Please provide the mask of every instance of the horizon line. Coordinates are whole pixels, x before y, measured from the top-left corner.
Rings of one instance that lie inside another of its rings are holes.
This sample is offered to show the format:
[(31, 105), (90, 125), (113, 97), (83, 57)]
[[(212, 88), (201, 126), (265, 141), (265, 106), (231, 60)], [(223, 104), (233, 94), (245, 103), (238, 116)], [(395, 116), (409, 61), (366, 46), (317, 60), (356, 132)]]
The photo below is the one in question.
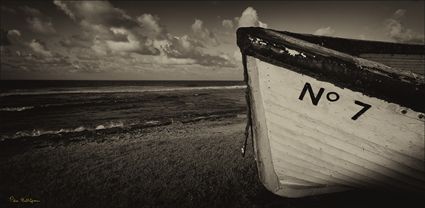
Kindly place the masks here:
[(243, 79), (239, 80), (123, 80), (112, 80), (104, 79), (106, 80), (98, 79), (0, 79), (0, 81), (244, 81)]

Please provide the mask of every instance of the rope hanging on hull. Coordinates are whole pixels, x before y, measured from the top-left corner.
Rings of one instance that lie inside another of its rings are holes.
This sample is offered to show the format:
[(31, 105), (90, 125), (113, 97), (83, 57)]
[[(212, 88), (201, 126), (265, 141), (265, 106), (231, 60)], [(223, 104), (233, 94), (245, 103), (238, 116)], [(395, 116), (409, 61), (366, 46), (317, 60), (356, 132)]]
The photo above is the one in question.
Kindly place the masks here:
[(242, 155), (244, 158), (246, 151), (247, 144), (248, 142), (248, 138), (250, 134), (252, 139), (253, 139), (252, 119), (251, 114), (251, 90), (249, 86), (249, 81), (247, 65), (246, 55), (243, 52), (242, 54), (242, 59), (244, 71), (244, 81), (247, 86), (245, 89), (245, 96), (247, 104), (247, 123), (245, 129), (245, 138), (243, 146), (241, 149)]

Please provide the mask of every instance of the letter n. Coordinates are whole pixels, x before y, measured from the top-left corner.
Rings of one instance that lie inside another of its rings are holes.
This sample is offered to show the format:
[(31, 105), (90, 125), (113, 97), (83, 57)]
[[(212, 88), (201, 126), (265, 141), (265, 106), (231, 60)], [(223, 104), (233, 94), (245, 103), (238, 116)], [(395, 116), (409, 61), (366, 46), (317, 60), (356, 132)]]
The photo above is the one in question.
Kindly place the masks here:
[(303, 100), (304, 97), (307, 90), (308, 90), (310, 97), (312, 101), (312, 104), (317, 106), (318, 103), (324, 91), (324, 88), (320, 88), (320, 89), (317, 95), (315, 97), (313, 90), (311, 86), (307, 81), (303, 88), (299, 97), (299, 100)]

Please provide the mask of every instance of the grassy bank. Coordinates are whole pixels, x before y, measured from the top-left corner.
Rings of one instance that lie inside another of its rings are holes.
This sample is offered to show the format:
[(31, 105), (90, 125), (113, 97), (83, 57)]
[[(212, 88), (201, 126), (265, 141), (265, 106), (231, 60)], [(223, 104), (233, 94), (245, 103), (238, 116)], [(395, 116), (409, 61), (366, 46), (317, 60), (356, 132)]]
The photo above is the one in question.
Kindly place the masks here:
[(263, 187), (257, 182), (255, 165), (251, 150), (244, 159), (240, 154), (240, 149), (243, 139), (244, 122), (240, 119), (229, 119), (225, 121), (203, 121), (193, 124), (175, 124), (166, 126), (109, 135), (98, 135), (91, 138), (72, 139), (77, 142), (53, 143), (47, 143), (39, 144), (35, 147), (28, 148), (26, 152), (2, 159), (1, 190), (2, 194), (20, 197), (25, 196), (40, 200), (42, 207), (132, 207), (137, 205), (174, 207), (179, 206), (191, 207), (202, 206), (218, 207), (223, 206), (247, 206), (255, 196), (255, 192)]
[[(374, 207), (381, 205), (408, 206), (412, 206), (414, 202), (370, 195), (361, 193), (351, 194), (346, 193), (300, 199), (285, 199), (271, 194), (259, 183), (252, 149), (250, 147), (245, 158), (241, 157), (240, 150), (242, 144), (245, 119), (232, 117), (215, 120), (206, 120), (183, 124), (175, 123), (170, 125), (110, 134), (106, 133), (78, 137), (56, 142), (51, 141), (39, 142), (22, 146), (22, 151), (14, 151), (2, 155), (0, 163), (0, 191), (4, 207), (101, 207), (253, 207)], [(40, 203), (33, 204), (8, 202), (9, 196), (24, 197), (40, 200)]]

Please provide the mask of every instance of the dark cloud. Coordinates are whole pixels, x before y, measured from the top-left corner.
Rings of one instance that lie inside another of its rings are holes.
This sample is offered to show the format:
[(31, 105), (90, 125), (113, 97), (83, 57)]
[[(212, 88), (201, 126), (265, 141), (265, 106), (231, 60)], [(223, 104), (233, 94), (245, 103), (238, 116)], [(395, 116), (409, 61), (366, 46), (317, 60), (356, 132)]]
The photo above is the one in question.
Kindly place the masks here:
[[(71, 63), (67, 57), (56, 54), (42, 54), (47, 51), (41, 52), (36, 52), (32, 50), (24, 53), (20, 51), (15, 51), (14, 54), (11, 50), (8, 54), (2, 54), (2, 63), (1, 61), (2, 67), (6, 66), (10, 68), (14, 68), (16, 70), (31, 72), (41, 72), (52, 71), (60, 69), (66, 69)], [(34, 47), (42, 47), (41, 51), (42, 50), (47, 50), (44, 47), (44, 43), (38, 40), (34, 40), (28, 45), (38, 45)], [(28, 46), (29, 49), (32, 46)]]
[(91, 24), (99, 25), (103, 25), (111, 27), (121, 27), (130, 28), (138, 26), (138, 23), (129, 16), (122, 10), (114, 7), (110, 2), (106, 1), (59, 1), (55, 0), (54, 3), (56, 5), (68, 15), (72, 19), (78, 22), (82, 21), (86, 21)]
[(73, 12), (68, 8), (67, 4), (66, 4), (63, 2), (58, 0), (54, 0), (53, 3), (67, 15), (72, 19), (75, 20), (76, 18)]
[(47, 63), (53, 60), (64, 57), (57, 53), (52, 52), (47, 46), (47, 45), (44, 41), (37, 39), (33, 39), (28, 42), (23, 39), (20, 31), (15, 29), (12, 30), (9, 30), (3, 34), (6, 36), (10, 46), (6, 49), (10, 52), (8, 53), (2, 54), (2, 58), (6, 57), (13, 60), (15, 59), (20, 60), (26, 62), (30, 60), (37, 59), (41, 63)]
[(81, 48), (85, 49), (90, 48), (93, 44), (93, 37), (89, 34), (86, 32), (83, 31), (80, 33), (64, 37), (58, 41), (59, 45), (66, 48)]
[[(168, 34), (166, 29), (160, 22), (160, 17), (150, 14), (143, 14), (133, 19), (122, 10), (113, 6), (110, 2), (104, 1), (83, 1), (79, 2), (59, 1), (55, 0), (54, 4), (73, 20), (80, 24), (83, 29), (92, 36), (92, 40), (91, 49), (99, 55), (124, 55), (134, 53), (145, 55), (153, 55), (159, 57), (152, 57), (156, 63), (196, 63), (202, 65), (211, 65), (215, 64), (224, 65), (229, 65), (229, 61), (222, 58), (222, 57), (204, 53), (202, 49), (206, 45), (217, 46), (219, 43), (214, 33), (205, 27), (202, 20), (196, 19), (191, 26), (192, 32), (191, 34), (178, 37)], [(64, 39), (59, 43), (65, 47), (77, 47), (76, 41), (71, 39)]]
[(25, 45), (24, 40), (22, 38), (21, 32), (18, 30), (14, 29), (12, 30), (8, 30), (6, 36), (7, 34), (7, 39), (8, 39), (11, 45), (17, 45), (21, 46)]
[(12, 13), (16, 13), (16, 10), (2, 5), (1, 7), (1, 11), (4, 12)]
[(48, 35), (49, 34), (54, 34), (56, 33), (56, 29), (54, 28), (53, 24), (50, 19), (50, 18), (46, 17), (40, 10), (30, 7), (26, 6), (20, 7), (20, 9), (28, 16), (26, 20), (31, 30), (37, 33)]
[[(98, 55), (106, 55), (112, 53), (120, 54), (125, 53), (133, 53), (148, 54), (152, 55), (159, 54), (159, 51), (152, 46), (152, 40), (143, 32), (152, 33), (157, 33), (158, 28), (155, 28), (154, 18), (141, 18), (141, 20), (147, 20), (145, 22), (144, 28), (141, 27), (141, 23), (133, 19), (122, 10), (113, 6), (110, 2), (104, 1), (79, 1), (75, 2), (65, 1), (54, 1), (54, 4), (68, 15), (72, 19), (80, 24), (83, 29), (92, 36), (92, 48)], [(64, 41), (61, 45), (74, 45), (69, 41)], [(145, 23), (149, 20), (153, 20), (149, 24)]]
[(95, 56), (90, 56), (79, 54), (77, 54), (76, 57), (80, 60), (87, 60), (85, 61), (89, 60), (91, 61), (95, 60), (99, 60), (99, 58)]
[(68, 48), (86, 48), (91, 46), (86, 42), (80, 41), (76, 39), (71, 37), (66, 37), (68, 38), (64, 38), (61, 40), (59, 40), (59, 44), (63, 47)]
[(79, 41), (91, 41), (92, 39), (91, 35), (83, 31), (77, 34), (72, 35), (71, 37), (76, 40)]
[(21, 10), (29, 16), (41, 16), (43, 15), (40, 10), (26, 6), (22, 6), (24, 7), (20, 7)]
[(405, 43), (424, 43), (424, 34), (421, 34), (414, 31), (404, 26), (402, 21), (406, 15), (407, 11), (403, 9), (399, 9), (393, 13), (392, 17), (387, 19), (385, 22), (385, 28), (387, 32), (387, 35), (392, 39), (398, 42)]
[(41, 18), (37, 17), (30, 17), (32, 18), (27, 18), (27, 23), (28, 23), (31, 30), (38, 33), (45, 34), (52, 34), (56, 33), (56, 29), (53, 26), (52, 22), (50, 21), (43, 21)]
[[(24, 6), (18, 8), (27, 16), (24, 16), (32, 31), (42, 34), (56, 34), (54, 41), (47, 44), (39, 39), (31, 38), (32, 33), (23, 34), (27, 39), (23, 39), (19, 30), (12, 30), (2, 33), (11, 44), (19, 46), (2, 49), (2, 63), (15, 66), (21, 70), (31, 72), (35, 71), (52, 72), (59, 70), (65, 72), (78, 72), (90, 73), (133, 70), (140, 70), (140, 67), (152, 70), (158, 70), (170, 68), (178, 68), (183, 70), (187, 67), (192, 67), (200, 69), (209, 69), (219, 67), (235, 67), (233, 60), (221, 53), (215, 54), (209, 46), (218, 46), (220, 43), (215, 33), (200, 19), (195, 19), (192, 24), (188, 24), (186, 29), (190, 29), (187, 33), (178, 36), (168, 33), (167, 29), (161, 22), (160, 17), (154, 14), (142, 13), (133, 17), (129, 16), (124, 10), (117, 8), (108, 1), (59, 1), (53, 1), (59, 11), (63, 12), (63, 17), (69, 17), (79, 29), (77, 34), (65, 34), (56, 30), (47, 14), (35, 8)], [(6, 58), (3, 57), (3, 52), (7, 50)]]

